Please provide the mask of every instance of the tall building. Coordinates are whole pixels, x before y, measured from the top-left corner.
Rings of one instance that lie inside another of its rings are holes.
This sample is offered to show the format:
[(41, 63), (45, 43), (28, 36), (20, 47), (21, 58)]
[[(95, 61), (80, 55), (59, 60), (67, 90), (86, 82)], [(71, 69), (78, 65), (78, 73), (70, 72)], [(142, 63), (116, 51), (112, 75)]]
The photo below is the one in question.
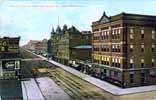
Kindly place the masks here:
[(6, 79), (15, 78), (19, 78), (19, 76), (21, 76), (20, 60), (19, 51), (19, 45), (20, 37), (10, 38), (12, 37), (3, 37), (5, 38), (0, 38), (0, 79)]
[[(73, 26), (69, 28), (68, 29), (67, 25), (64, 25), (62, 31), (61, 28), (58, 26), (55, 33), (54, 29), (52, 30), (51, 35), (52, 51), (53, 59), (59, 62), (67, 65), (70, 64), (74, 64), (76, 63), (76, 59), (81, 60), (89, 60), (90, 57), (91, 59), (91, 32), (81, 32), (76, 28)], [(81, 55), (83, 56), (78, 56)]]
[(121, 13), (117, 15), (108, 17), (104, 12), (103, 16), (97, 21), (92, 23), (92, 29), (93, 33), (92, 44), (93, 48), (92, 51), (93, 71), (93, 75), (111, 83), (117, 85), (121, 87), (130, 87), (139, 86), (152, 85), (156, 84), (156, 16), (144, 15), (135, 14)]

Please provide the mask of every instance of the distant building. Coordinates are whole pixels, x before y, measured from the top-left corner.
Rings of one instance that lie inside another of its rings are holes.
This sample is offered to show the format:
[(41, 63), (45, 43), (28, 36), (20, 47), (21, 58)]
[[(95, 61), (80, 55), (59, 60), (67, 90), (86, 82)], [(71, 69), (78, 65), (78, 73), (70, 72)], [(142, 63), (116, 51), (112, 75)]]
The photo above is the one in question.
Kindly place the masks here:
[(123, 87), (130, 87), (139, 86), (152, 85), (156, 84), (156, 16), (144, 15), (133, 14), (123, 13), (113, 16), (109, 17), (104, 13), (102, 17), (97, 21), (92, 24), (93, 37), (92, 44), (93, 48), (92, 51), (92, 57), (94, 72), (93, 70), (93, 75), (109, 82), (116, 85)]
[(24, 48), (38, 54), (41, 54), (45, 56), (47, 55), (47, 51), (48, 45), (47, 47), (48, 40), (46, 39), (41, 40), (43, 41), (35, 40), (31, 40), (25, 45), (22, 47)]
[(36, 44), (35, 42), (35, 46), (34, 44), (35, 48), (34, 50), (36, 54), (43, 54), (44, 50), (44, 47), (42, 42), (37, 42)]
[(33, 52), (35, 52), (35, 45), (37, 42), (41, 42), (37, 40), (30, 40), (27, 44), (22, 47)]
[[(88, 31), (87, 33), (85, 32), (81, 32), (73, 26), (71, 28), (67, 28), (66, 24), (65, 26), (64, 24), (62, 31), (61, 28), (58, 26), (55, 33), (54, 29), (51, 34), (52, 50), (53, 59), (61, 63), (65, 64), (76, 65), (77, 62), (81, 60), (83, 61), (87, 61), (90, 60), (91, 62), (91, 32)], [(85, 33), (87, 34), (84, 34)]]
[(10, 38), (12, 37), (3, 37), (5, 38), (0, 38), (0, 79), (6, 79), (15, 78), (19, 78), (21, 75), (20, 61), (19, 50), (19, 45), (20, 37)]

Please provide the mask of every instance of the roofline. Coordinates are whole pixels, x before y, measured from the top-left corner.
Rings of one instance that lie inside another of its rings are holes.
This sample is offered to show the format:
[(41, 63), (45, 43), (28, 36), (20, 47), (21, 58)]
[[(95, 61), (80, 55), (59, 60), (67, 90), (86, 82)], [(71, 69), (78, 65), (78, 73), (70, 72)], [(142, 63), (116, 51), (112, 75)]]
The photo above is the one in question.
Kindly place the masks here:
[[(110, 18), (121, 15), (130, 15), (139, 16), (152, 17), (156, 17), (156, 15), (151, 15), (139, 14), (135, 14), (131, 13), (121, 12), (121, 13), (108, 17)], [(95, 21), (93, 21), (92, 24), (95, 23), (99, 22), (99, 20)], [(102, 14), (102, 16), (103, 16), (103, 15)], [(101, 19), (101, 18), (100, 17), (100, 19)]]

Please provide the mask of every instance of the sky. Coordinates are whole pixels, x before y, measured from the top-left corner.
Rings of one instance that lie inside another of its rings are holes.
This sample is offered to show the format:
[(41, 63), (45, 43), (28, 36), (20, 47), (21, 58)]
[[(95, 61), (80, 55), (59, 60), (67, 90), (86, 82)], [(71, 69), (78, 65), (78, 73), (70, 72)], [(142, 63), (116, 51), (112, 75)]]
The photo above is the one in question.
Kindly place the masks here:
[(6, 36), (14, 37), (19, 36), (21, 37), (20, 44), (20, 45), (24, 45), (25, 44), (30, 40), (41, 40), (44, 38), (49, 39), (50, 37), (50, 33), (52, 29), (53, 26), (55, 30), (58, 25), (62, 26), (61, 27), (65, 24), (69, 27), (73, 25), (78, 29), (81, 31), (84, 30), (90, 30), (91, 32), (91, 25), (93, 21), (95, 21), (99, 20), (103, 13), (105, 11), (108, 16), (112, 16), (118, 14), (122, 12), (130, 13), (143, 14), (152, 15), (156, 15), (156, 0), (0, 0), (0, 35), (1, 37)]

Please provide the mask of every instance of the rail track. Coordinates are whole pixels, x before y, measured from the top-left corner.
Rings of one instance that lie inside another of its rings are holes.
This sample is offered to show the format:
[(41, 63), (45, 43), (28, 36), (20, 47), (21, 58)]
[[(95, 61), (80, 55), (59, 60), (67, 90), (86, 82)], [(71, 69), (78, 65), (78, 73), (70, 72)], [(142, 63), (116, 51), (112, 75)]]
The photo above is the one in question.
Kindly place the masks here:
[(90, 85), (89, 87), (89, 83), (86, 82), (77, 77), (72, 75), (72, 76), (71, 78), (71, 74), (59, 68), (55, 67), (54, 68), (50, 68), (48, 71), (48, 76), (56, 82), (56, 84), (57, 84), (70, 96), (72, 100), (108, 100), (107, 98), (98, 91), (97, 92), (94, 88), (96, 87), (92, 88)]
[[(34, 60), (26, 60), (25, 63), (23, 61), (23, 67), (21, 68), (25, 68), (22, 70), (26, 71), (25, 76), (26, 77), (38, 77), (47, 76), (49, 77), (58, 85), (70, 96), (71, 100), (113, 100), (108, 93), (107, 93), (101, 89), (92, 84), (88, 83), (88, 82), (83, 80), (76, 76), (64, 70), (63, 69), (52, 64), (47, 64), (49, 63), (43, 60), (41, 61), (37, 59), (39, 58), (25, 57), (25, 54), (23, 57), (26, 59), (36, 59)], [(42, 68), (48, 69), (46, 73), (42, 73), (36, 70), (38, 69)], [(28, 53), (30, 52), (23, 51), (23, 52)], [(34, 68), (35, 70), (33, 70)]]

